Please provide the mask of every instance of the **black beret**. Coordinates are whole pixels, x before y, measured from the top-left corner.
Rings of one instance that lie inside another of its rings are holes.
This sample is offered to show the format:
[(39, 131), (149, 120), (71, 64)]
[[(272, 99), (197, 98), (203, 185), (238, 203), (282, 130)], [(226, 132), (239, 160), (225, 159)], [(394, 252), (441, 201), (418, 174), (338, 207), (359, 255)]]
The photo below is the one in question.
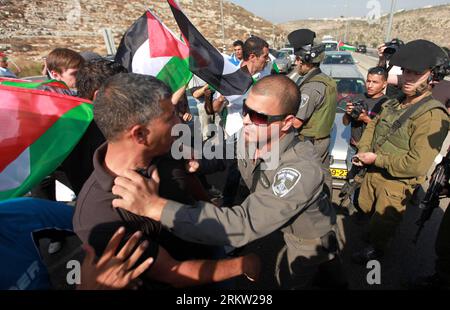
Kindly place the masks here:
[(292, 32), (288, 35), (288, 40), (290, 44), (294, 49), (294, 53), (295, 53), (304, 46), (313, 44), (314, 39), (316, 36), (315, 32), (312, 31), (308, 29), (299, 29)]
[(446, 56), (444, 52), (440, 47), (433, 43), (429, 41), (425, 40), (415, 40), (408, 43), (401, 47), (392, 57), (389, 64), (417, 72), (423, 72), (428, 69), (432, 69), (438, 65), (441, 65), (445, 63)]

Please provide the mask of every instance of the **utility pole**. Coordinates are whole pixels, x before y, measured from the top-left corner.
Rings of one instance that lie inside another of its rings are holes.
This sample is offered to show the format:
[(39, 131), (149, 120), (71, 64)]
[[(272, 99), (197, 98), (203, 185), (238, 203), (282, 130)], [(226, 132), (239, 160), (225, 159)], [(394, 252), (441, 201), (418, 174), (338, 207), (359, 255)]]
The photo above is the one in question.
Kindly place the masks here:
[(347, 42), (348, 26), (348, 19), (346, 19), (345, 24), (346, 24), (345, 29), (344, 39), (343, 42), (345, 43)]
[(224, 23), (223, 6), (223, 0), (220, 0), (220, 6), (221, 16), (222, 32), (222, 41), (223, 45), (222, 48), (222, 52), (225, 53), (226, 46), (225, 43), (225, 34)]
[(345, 29), (344, 40), (343, 40), (345, 44), (347, 42), (348, 26), (348, 18), (349, 14), (348, 9), (348, 0), (346, 0), (345, 5), (345, 9), (347, 17), (345, 21)]
[(389, 20), (387, 28), (385, 42), (389, 42), (391, 39), (391, 32), (392, 28), (393, 18), (396, 2), (396, 0), (391, 0), (391, 8), (390, 13)]
[(276, 48), (275, 38), (275, 25), (272, 25), (272, 44), (276, 49), (277, 47)]

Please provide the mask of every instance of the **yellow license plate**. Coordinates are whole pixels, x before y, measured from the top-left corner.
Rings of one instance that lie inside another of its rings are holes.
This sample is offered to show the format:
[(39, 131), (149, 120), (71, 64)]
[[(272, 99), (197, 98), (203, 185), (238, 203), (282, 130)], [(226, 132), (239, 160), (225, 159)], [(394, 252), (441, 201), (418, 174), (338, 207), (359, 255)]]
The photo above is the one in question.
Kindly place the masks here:
[(344, 179), (346, 179), (348, 171), (345, 169), (330, 169), (331, 174), (333, 178)]

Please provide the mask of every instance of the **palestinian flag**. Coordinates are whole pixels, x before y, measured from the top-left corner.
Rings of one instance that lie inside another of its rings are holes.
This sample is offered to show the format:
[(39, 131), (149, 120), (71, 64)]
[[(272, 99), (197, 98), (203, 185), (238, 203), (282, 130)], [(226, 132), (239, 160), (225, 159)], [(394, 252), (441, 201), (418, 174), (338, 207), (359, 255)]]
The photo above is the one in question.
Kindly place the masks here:
[(352, 51), (356, 51), (356, 47), (354, 46), (349, 45), (344, 43), (345, 42), (340, 41), (338, 45), (340, 51), (341, 50)]
[[(8, 86), (0, 85), (0, 200), (22, 196), (58, 167), (69, 154), (82, 136), (93, 118), (92, 104), (86, 100), (78, 98), (41, 90), (29, 89), (27, 82), (19, 81)], [(12, 80), (7, 83), (14, 83)]]
[(187, 45), (179, 39), (148, 9), (127, 31), (122, 39), (114, 60), (120, 63), (131, 72), (154, 76), (168, 85), (173, 92), (188, 84), (193, 74), (189, 70), (189, 49)]
[(276, 63), (273, 61), (272, 67), (276, 74), (277, 73), (278, 74), (279, 73), (279, 69)]
[(239, 96), (245, 93), (253, 83), (251, 75), (229, 61), (227, 56), (222, 54), (204, 38), (202, 34), (198, 31), (184, 14), (174, 0), (167, 0), (170, 6), (175, 19), (183, 36), (184, 40), (189, 48), (189, 67), (190, 71), (202, 79), (221, 94), (228, 97), (233, 96)]
[(5, 82), (29, 82), (31, 81), (16, 78), (0, 77), (0, 83), (3, 84)]

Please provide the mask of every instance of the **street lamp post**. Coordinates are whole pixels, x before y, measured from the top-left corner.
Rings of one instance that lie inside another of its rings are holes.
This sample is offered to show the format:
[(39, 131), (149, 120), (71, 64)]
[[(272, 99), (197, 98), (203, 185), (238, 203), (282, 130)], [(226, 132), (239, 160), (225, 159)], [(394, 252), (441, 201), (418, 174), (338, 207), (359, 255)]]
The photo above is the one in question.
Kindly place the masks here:
[(394, 11), (396, 3), (396, 0), (391, 0), (391, 8), (390, 13), (389, 20), (387, 28), (385, 42), (389, 42), (391, 39), (391, 34), (393, 19)]
[(220, 0), (220, 8), (221, 16), (222, 32), (222, 42), (223, 44), (222, 48), (222, 52), (225, 53), (225, 47), (226, 49), (225, 40), (225, 33), (224, 24), (223, 7), (223, 0)]
[(348, 27), (348, 25), (349, 23), (348, 18), (347, 18), (345, 22), (345, 30), (344, 39), (344, 43), (348, 42), (347, 41)]

